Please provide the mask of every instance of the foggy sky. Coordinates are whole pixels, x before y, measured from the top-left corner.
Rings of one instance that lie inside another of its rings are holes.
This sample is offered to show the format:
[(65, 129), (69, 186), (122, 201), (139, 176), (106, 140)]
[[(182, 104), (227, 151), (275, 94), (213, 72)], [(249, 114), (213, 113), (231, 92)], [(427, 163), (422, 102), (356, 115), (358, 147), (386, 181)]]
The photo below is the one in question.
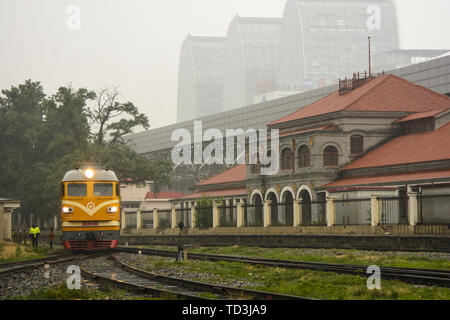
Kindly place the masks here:
[[(0, 89), (6, 89), (30, 79), (41, 82), (47, 95), (54, 94), (59, 86), (71, 84), (75, 88), (84, 87), (95, 89), (106, 86), (118, 86), (124, 101), (131, 101), (143, 112), (147, 114), (152, 128), (168, 125), (176, 122), (178, 71), (179, 54), (182, 42), (188, 34), (197, 35), (225, 36), (229, 25), (235, 15), (262, 17), (282, 17), (286, 0), (70, 0), (0, 0)], [(397, 0), (401, 49), (450, 49), (450, 0)], [(80, 29), (70, 30), (66, 25), (70, 15), (66, 10), (71, 4), (80, 7)]]

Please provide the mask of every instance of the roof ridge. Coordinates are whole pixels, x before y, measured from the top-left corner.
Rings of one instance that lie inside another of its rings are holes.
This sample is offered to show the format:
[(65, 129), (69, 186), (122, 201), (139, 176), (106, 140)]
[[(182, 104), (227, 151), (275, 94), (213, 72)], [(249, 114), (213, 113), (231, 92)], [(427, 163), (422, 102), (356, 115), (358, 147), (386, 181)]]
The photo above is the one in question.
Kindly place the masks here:
[[(272, 123), (267, 124), (268, 126), (277, 124), (282, 123), (286, 123), (280, 120), (282, 120), (304, 109), (305, 108), (309, 107), (313, 104), (315, 104), (324, 99), (336, 93), (338, 91), (336, 90), (323, 97), (319, 99), (292, 112), (281, 118), (271, 122)], [(298, 120), (299, 119), (295, 119), (295, 120), (286, 121), (289, 122), (290, 122)]]
[[(448, 98), (446, 99), (450, 101), (450, 97), (444, 94), (439, 93), (432, 90), (426, 87), (409, 81), (403, 78), (393, 74), (389, 74), (392, 76), (404, 82), (405, 83), (412, 85), (420, 89), (422, 89), (428, 92), (434, 94), (432, 95)], [(450, 106), (446, 108), (450, 108)], [(445, 109), (445, 108), (446, 107), (442, 108)]]
[[(344, 111), (352, 106), (358, 102), (373, 90), (375, 89), (383, 83), (394, 75), (390, 74), (387, 75), (383, 77), (385, 78), (383, 79), (377, 84), (358, 97), (356, 97), (354, 101), (351, 102), (340, 111)], [(369, 82), (359, 88), (363, 88), (366, 85), (370, 84), (370, 80)], [(376, 79), (378, 78), (373, 78), (372, 81)]]
[[(208, 178), (202, 180), (195, 184), (195, 186), (213, 185), (216, 184), (225, 183), (223, 182), (216, 182), (210, 183), (211, 180), (216, 179), (218, 178), (216, 177), (221, 177), (227, 174), (232, 170), (236, 170), (241, 167), (242, 169), (242, 166), (247, 166), (244, 164), (236, 164), (236, 165), (221, 172)], [(229, 181), (232, 182), (236, 182), (234, 181)]]

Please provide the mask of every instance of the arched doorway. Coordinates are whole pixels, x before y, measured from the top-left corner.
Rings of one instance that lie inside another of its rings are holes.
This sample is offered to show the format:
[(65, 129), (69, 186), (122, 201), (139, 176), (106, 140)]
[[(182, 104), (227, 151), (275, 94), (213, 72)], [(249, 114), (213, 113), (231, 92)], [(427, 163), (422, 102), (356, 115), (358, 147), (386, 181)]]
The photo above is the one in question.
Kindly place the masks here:
[(261, 195), (257, 193), (255, 193), (252, 198), (251, 204), (250, 206), (251, 210), (250, 211), (250, 215), (247, 216), (247, 225), (252, 226), (263, 226), (263, 201)]
[(285, 225), (288, 226), (292, 226), (293, 224), (293, 201), (294, 199), (292, 194), (290, 191), (286, 191), (283, 195), (281, 200), (284, 205), (284, 217)]
[(276, 194), (274, 192), (270, 192), (267, 197), (267, 199), (271, 201), (271, 210), (270, 208), (271, 214), (271, 225), (276, 225), (279, 223), (278, 218), (278, 202)]
[(302, 201), (302, 224), (305, 225), (310, 225), (311, 223), (311, 198), (308, 190), (303, 189), (300, 193), (299, 197)]

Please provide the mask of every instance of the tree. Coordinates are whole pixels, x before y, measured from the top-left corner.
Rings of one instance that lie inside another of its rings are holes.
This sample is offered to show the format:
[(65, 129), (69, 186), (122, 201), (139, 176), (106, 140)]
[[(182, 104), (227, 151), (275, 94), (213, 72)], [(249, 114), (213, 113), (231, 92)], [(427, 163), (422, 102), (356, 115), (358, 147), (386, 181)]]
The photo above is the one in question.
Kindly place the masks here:
[[(40, 83), (28, 80), (23, 84), (12, 87), (8, 90), (2, 90), (0, 97), (0, 195), (21, 200), (20, 212), (26, 215), (32, 214), (45, 218), (58, 214), (60, 182), (65, 172), (73, 168), (73, 164), (93, 161), (108, 165), (114, 170), (120, 179), (129, 178), (138, 183), (153, 181), (158, 186), (168, 183), (168, 176), (172, 165), (167, 161), (160, 160), (154, 164), (150, 163), (147, 157), (139, 155), (126, 145), (121, 143), (123, 133), (128, 131), (121, 128), (122, 124), (130, 130), (133, 126), (131, 122), (114, 124), (109, 116), (102, 117), (105, 130), (92, 132), (92, 111), (88, 106), (91, 101), (98, 101), (98, 95), (93, 91), (83, 88), (76, 90), (70, 87), (60, 87), (54, 96), (47, 97)], [(130, 103), (123, 104), (112, 102), (111, 97), (110, 102), (113, 106), (110, 115), (115, 115), (117, 110), (122, 110), (126, 114), (136, 115), (134, 123), (149, 124), (146, 116), (140, 115), (136, 108)], [(106, 144), (104, 137), (109, 133), (114, 138)], [(95, 144), (92, 138), (96, 136)]]
[(47, 98), (40, 83), (27, 80), (25, 83), (7, 90), (3, 90), (0, 99), (0, 194), (22, 200), (20, 211), (26, 214), (33, 214), (43, 217), (47, 217), (56, 213), (59, 203), (59, 184), (64, 173), (75, 162), (84, 158), (86, 154), (89, 131), (85, 110), (86, 102), (93, 97), (93, 93), (85, 89), (60, 88), (53, 97)]
[(123, 136), (132, 133), (132, 129), (140, 126), (147, 130), (150, 127), (148, 118), (144, 113), (139, 113), (138, 108), (134, 106), (131, 102), (122, 103), (118, 102), (119, 94), (118, 90), (115, 86), (114, 88), (106, 88), (98, 90), (96, 94), (95, 103), (93, 107), (89, 108), (88, 114), (91, 130), (91, 140), (97, 145), (101, 145), (105, 144), (107, 139), (110, 138), (109, 144), (124, 143)]
[(157, 188), (154, 192), (158, 192), (160, 187), (169, 183), (169, 174), (172, 168), (171, 163), (166, 160), (160, 160), (155, 163), (151, 163), (147, 157), (138, 154), (127, 145), (123, 144), (100, 145), (91, 144), (90, 147), (91, 148), (90, 153), (95, 161), (107, 165), (113, 169), (118, 176), (119, 180), (129, 179), (138, 184), (143, 184), (147, 181), (153, 181)]

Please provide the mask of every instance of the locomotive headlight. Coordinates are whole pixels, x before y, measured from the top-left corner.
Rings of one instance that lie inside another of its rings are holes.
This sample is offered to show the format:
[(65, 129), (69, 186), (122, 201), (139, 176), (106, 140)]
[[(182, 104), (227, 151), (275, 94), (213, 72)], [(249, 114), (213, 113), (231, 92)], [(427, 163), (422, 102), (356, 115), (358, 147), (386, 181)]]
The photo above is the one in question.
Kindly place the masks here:
[(107, 207), (107, 212), (110, 213), (116, 213), (118, 211), (118, 207), (114, 206), (109, 206), (111, 207)]
[(73, 208), (71, 207), (64, 207), (66, 206), (62, 207), (62, 211), (65, 213), (73, 213)]
[(85, 176), (88, 178), (92, 178), (94, 175), (94, 171), (91, 169), (86, 169), (85, 172)]

